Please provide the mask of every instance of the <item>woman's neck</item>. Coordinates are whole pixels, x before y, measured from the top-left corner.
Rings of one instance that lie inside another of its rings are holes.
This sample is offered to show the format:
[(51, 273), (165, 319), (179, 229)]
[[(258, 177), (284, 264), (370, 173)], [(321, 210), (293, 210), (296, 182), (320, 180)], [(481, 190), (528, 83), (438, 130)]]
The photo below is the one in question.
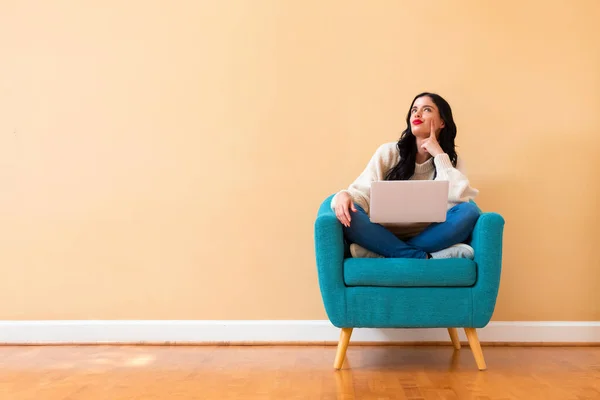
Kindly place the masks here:
[(425, 139), (422, 139), (417, 137), (416, 140), (417, 151), (416, 158), (416, 163), (421, 164), (425, 162), (431, 158), (431, 154), (428, 153), (428, 152), (421, 148), (421, 146)]

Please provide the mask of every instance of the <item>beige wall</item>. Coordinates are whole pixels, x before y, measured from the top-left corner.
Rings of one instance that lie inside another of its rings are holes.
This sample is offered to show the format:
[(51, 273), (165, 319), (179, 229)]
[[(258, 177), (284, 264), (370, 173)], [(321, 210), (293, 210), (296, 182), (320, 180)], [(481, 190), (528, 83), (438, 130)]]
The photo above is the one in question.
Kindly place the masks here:
[(421, 90), (435, 90), (447, 98), (453, 107), (459, 129), (458, 148), (468, 164), (472, 184), (482, 191), (478, 202), (485, 210), (501, 212), (506, 219), (504, 269), (495, 320), (598, 320), (600, 316), (600, 186), (598, 152), (600, 141), (600, 1), (355, 1), (41, 1), (0, 0), (0, 319), (325, 319), (318, 287), (313, 252), (313, 220), (322, 198), (352, 182), (379, 144), (398, 139), (411, 98)]

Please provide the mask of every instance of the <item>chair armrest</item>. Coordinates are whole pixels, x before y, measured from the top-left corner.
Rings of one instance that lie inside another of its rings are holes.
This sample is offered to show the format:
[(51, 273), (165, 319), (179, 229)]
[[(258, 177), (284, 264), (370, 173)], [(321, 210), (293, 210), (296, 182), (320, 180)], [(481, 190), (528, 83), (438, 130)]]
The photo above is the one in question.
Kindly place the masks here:
[(490, 320), (495, 308), (500, 282), (502, 259), (503, 233), (505, 222), (504, 218), (500, 215), (496, 213), (483, 213), (479, 218), (474, 228), (472, 236), (471, 245), (474, 249), (475, 255), (475, 261), (477, 265), (477, 281), (472, 289), (473, 299), (473, 327), (479, 328), (485, 326)]
[(333, 195), (323, 201), (318, 211), (317, 217), (314, 226), (314, 234), (317, 272), (320, 289), (327, 315), (334, 326), (343, 327), (346, 319), (346, 299), (345, 286), (343, 277), (344, 245), (342, 226), (330, 206)]

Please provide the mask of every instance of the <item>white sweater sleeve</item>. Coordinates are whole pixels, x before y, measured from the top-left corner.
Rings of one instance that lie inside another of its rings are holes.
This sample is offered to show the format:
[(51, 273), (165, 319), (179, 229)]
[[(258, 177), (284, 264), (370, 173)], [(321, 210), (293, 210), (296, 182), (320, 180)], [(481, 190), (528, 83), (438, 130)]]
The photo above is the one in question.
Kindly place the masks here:
[(331, 204), (331, 209), (335, 208), (340, 194), (344, 192), (349, 193), (354, 203), (360, 205), (368, 212), (370, 200), (370, 194), (371, 182), (375, 181), (382, 180), (389, 169), (389, 165), (392, 161), (394, 145), (389, 143), (380, 146), (373, 155), (365, 168), (362, 172), (348, 188), (337, 193), (332, 199)]
[(445, 152), (435, 157), (434, 160), (437, 172), (436, 180), (445, 180), (449, 181), (449, 201), (455, 203), (467, 202), (474, 199), (478, 195), (479, 191), (471, 186), (469, 181), (466, 175), (466, 171), (463, 163), (460, 157), (458, 158), (456, 168), (452, 164), (449, 157)]

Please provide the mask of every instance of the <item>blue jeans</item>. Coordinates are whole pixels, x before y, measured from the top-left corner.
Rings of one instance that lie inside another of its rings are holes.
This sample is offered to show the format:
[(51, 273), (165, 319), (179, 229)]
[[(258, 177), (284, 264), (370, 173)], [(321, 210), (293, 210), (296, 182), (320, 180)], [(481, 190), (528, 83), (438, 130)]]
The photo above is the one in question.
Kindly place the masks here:
[(349, 242), (357, 244), (371, 251), (388, 258), (417, 258), (426, 259), (429, 253), (435, 252), (467, 240), (471, 234), (480, 214), (478, 209), (473, 203), (461, 203), (448, 210), (446, 221), (441, 223), (432, 223), (422, 232), (406, 241), (401, 240), (389, 230), (380, 224), (372, 223), (368, 215), (360, 206), (356, 205), (357, 212), (350, 211), (351, 215), (350, 227), (343, 227), (344, 236)]

